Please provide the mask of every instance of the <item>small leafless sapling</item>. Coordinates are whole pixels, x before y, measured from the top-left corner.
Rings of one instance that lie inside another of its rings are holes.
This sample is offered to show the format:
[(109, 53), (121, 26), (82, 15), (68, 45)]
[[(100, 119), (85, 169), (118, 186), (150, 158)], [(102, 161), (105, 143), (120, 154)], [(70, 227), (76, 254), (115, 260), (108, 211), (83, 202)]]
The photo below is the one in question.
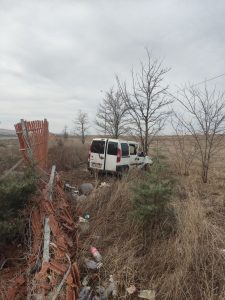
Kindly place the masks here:
[(79, 110), (76, 117), (74, 121), (74, 132), (77, 136), (81, 137), (81, 141), (83, 145), (85, 142), (85, 140), (89, 126), (88, 116), (87, 113), (83, 112), (80, 110)]

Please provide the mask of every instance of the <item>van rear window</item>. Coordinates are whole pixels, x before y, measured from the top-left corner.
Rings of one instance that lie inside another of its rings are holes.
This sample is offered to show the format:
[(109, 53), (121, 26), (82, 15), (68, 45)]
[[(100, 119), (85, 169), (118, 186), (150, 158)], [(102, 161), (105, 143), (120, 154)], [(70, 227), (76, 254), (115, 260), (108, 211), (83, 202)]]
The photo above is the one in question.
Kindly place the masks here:
[(108, 145), (108, 149), (107, 154), (112, 155), (117, 155), (117, 153), (118, 143), (116, 142), (109, 142)]
[(105, 141), (100, 141), (94, 140), (93, 142), (92, 140), (91, 148), (92, 149), (90, 149), (92, 153), (104, 154), (105, 145)]

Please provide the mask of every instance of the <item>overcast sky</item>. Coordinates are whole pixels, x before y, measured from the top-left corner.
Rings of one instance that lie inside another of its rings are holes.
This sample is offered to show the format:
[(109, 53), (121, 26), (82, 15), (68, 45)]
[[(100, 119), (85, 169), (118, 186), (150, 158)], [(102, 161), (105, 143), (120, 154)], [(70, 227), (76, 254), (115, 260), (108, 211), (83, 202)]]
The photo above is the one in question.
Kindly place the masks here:
[[(90, 121), (94, 120), (98, 104), (101, 100), (105, 91), (109, 89), (114, 83), (115, 73), (125, 80), (129, 80), (131, 67), (137, 68), (139, 60), (145, 60), (145, 47), (149, 48), (154, 56), (163, 59), (164, 65), (171, 68), (167, 78), (172, 91), (185, 82), (198, 82), (225, 72), (225, 0), (219, 0), (111, 0), (48, 0), (6, 1), (0, 0), (0, 127), (4, 128), (13, 129), (13, 124), (23, 118), (28, 120), (48, 118), (51, 132), (61, 132), (65, 124), (70, 128), (78, 109), (87, 111)], [(213, 82), (221, 88), (225, 85), (225, 76)]]

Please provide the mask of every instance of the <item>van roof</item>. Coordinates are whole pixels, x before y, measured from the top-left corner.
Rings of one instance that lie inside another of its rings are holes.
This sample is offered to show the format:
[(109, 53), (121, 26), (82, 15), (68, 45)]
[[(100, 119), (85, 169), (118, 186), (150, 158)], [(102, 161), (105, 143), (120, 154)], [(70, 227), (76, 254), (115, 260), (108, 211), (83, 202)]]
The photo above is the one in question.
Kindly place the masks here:
[(93, 138), (93, 141), (106, 141), (107, 140), (117, 142), (125, 142), (131, 144), (137, 144), (138, 146), (138, 142), (125, 140), (120, 139), (106, 138)]

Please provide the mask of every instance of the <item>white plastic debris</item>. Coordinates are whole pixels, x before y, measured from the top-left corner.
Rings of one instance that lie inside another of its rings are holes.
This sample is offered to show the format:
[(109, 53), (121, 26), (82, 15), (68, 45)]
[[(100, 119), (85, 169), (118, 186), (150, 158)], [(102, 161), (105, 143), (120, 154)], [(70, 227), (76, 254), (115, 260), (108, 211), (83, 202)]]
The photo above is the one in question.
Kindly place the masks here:
[(133, 285), (129, 286), (131, 287), (126, 288), (126, 290), (130, 295), (135, 293), (136, 291), (137, 293), (137, 288)]
[(141, 298), (147, 299), (150, 300), (155, 300), (156, 294), (155, 290), (140, 290), (138, 294), (138, 297)]
[(79, 215), (79, 219), (78, 222), (81, 223), (88, 223), (88, 220), (80, 216)]
[(91, 276), (87, 275), (83, 278), (82, 283), (82, 285), (85, 286), (87, 286), (89, 282), (90, 278), (90, 277)]
[(110, 280), (110, 283), (106, 290), (107, 298), (112, 294), (112, 297), (115, 298), (116, 298), (118, 294), (117, 285), (115, 281), (114, 280), (113, 275), (110, 275), (109, 282)]
[(101, 182), (100, 187), (99, 185), (100, 188), (109, 187), (110, 185), (110, 184), (105, 182)]
[(65, 190), (70, 191), (75, 194), (79, 194), (79, 192), (77, 188), (78, 187), (71, 186), (70, 184), (66, 183), (65, 182), (64, 189)]

